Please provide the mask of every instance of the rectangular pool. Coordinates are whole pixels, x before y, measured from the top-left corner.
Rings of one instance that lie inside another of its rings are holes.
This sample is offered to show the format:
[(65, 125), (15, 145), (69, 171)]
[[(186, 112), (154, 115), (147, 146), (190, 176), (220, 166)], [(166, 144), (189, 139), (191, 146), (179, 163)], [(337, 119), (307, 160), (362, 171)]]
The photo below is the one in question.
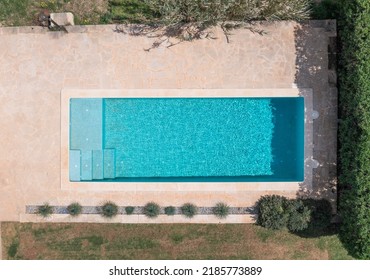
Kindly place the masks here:
[(175, 182), (239, 182), (303, 181), (304, 173), (304, 97), (290, 97), (288, 98), (74, 98), (70, 99), (70, 130), (69, 173), (70, 181)]

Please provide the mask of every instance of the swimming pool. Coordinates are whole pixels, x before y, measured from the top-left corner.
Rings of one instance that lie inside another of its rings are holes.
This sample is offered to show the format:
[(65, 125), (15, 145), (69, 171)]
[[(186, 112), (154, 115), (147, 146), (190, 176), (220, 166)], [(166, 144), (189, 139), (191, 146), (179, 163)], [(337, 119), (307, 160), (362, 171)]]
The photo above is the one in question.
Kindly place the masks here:
[(69, 181), (117, 181), (128, 182), (132, 181), (151, 182), (219, 182), (302, 181), (304, 168), (304, 100), (301, 96), (287, 98), (70, 98), (70, 106)]

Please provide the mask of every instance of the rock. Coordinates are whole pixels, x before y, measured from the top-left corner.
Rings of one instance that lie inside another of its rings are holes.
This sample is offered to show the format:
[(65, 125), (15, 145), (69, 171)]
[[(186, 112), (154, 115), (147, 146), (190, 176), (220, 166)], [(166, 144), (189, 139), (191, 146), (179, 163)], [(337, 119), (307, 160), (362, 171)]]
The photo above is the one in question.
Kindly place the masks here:
[(55, 27), (55, 25), (53, 22), (53, 21), (60, 26), (69, 26), (74, 25), (74, 17), (72, 13), (68, 12), (64, 13), (51, 13), (50, 15), (50, 19), (52, 20), (50, 24), (50, 27)]

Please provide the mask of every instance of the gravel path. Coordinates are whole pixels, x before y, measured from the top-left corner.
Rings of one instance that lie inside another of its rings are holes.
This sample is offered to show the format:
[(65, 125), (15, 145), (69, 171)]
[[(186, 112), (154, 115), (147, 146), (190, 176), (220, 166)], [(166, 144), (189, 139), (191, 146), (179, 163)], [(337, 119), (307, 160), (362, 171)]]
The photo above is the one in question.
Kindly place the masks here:
[[(253, 207), (229, 207), (229, 214), (231, 215), (256, 214), (256, 209)], [(82, 206), (82, 214), (100, 214), (100, 206)], [(213, 207), (198, 207), (198, 214), (203, 215), (213, 215)], [(52, 206), (55, 214), (68, 214), (67, 207), (65, 206)], [(37, 212), (38, 205), (27, 205), (26, 208), (26, 214), (36, 214)], [(133, 214), (143, 214), (143, 206), (135, 206), (134, 209)], [(118, 214), (125, 215), (125, 206), (118, 206)], [(181, 215), (181, 211), (180, 207), (175, 207), (175, 215)], [(160, 207), (160, 214), (165, 215), (164, 207)]]

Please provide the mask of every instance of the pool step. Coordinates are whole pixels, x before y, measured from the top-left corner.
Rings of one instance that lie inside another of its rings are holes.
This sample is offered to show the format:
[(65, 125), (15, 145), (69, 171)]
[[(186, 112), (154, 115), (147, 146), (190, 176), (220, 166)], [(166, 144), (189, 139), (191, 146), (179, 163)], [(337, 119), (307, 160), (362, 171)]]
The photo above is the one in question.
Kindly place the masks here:
[(102, 179), (104, 178), (104, 174), (103, 155), (103, 151), (101, 150), (93, 150), (92, 153), (93, 169), (92, 178), (95, 179)]
[(115, 149), (105, 149), (103, 150), (70, 150), (69, 155), (69, 159), (70, 163), (69, 168), (69, 173), (70, 181), (76, 182), (81, 181), (86, 181), (108, 179), (115, 179)]
[(93, 178), (92, 173), (93, 175), (92, 168), (92, 150), (85, 150), (81, 152), (81, 180), (92, 180)]
[(80, 181), (81, 179), (81, 151), (79, 150), (70, 150), (69, 153), (69, 175), (70, 181)]
[(114, 179), (115, 177), (115, 149), (104, 149), (104, 178), (107, 179)]

